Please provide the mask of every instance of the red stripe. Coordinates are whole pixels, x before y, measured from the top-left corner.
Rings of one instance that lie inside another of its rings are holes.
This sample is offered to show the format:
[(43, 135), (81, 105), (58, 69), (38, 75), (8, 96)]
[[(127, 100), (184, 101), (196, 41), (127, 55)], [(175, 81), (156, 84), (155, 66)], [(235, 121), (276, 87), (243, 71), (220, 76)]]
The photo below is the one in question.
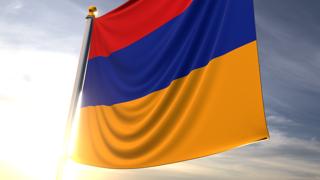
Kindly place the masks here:
[(99, 56), (107, 56), (116, 51), (126, 47), (142, 38), (174, 18), (180, 14), (191, 4), (192, 0), (160, 0), (156, 1), (146, 0), (131, 0), (118, 8), (100, 17), (95, 19), (93, 26), (92, 36), (89, 59)]

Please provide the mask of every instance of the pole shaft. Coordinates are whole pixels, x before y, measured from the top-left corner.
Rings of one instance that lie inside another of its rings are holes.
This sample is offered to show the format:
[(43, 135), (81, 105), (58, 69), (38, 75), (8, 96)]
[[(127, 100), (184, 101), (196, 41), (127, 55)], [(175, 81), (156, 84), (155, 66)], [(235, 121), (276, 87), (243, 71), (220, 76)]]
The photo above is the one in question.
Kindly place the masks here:
[(94, 16), (93, 16), (88, 15), (86, 19), (86, 23), (84, 35), (82, 45), (81, 51), (79, 59), (75, 81), (72, 95), (69, 110), (67, 122), (66, 124), (65, 131), (62, 156), (58, 164), (57, 176), (56, 179), (58, 180), (62, 180), (63, 176), (63, 170), (68, 158), (69, 144), (71, 138), (72, 128), (74, 120), (76, 114), (79, 101), (80, 94), (83, 88), (84, 80), (86, 72), (87, 63), (90, 45), (92, 28), (94, 19)]
[(83, 40), (82, 47), (79, 60), (77, 71), (72, 95), (71, 100), (68, 116), (68, 119), (66, 127), (65, 137), (66, 145), (69, 145), (68, 141), (70, 138), (72, 125), (74, 121), (75, 115), (77, 110), (77, 106), (79, 101), (80, 94), (82, 90), (84, 82), (85, 72), (86, 74), (87, 61), (90, 44), (92, 27), (93, 18), (89, 16), (88, 16), (86, 21), (86, 25), (85, 32)]

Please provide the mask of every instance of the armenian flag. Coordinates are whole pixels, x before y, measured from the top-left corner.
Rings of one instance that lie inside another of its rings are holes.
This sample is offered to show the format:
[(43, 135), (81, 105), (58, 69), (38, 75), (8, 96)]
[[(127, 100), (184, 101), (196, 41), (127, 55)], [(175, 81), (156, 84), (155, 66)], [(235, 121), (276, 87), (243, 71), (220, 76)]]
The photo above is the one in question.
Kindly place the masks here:
[(225, 151), (246, 144), (265, 139), (269, 137), (264, 114), (257, 48), (254, 14), (253, 0), (131, 0), (118, 8), (94, 20), (87, 68), (82, 96), (82, 102), (75, 149), (72, 156), (75, 161), (90, 165), (109, 168), (139, 168), (155, 166), (202, 157)]

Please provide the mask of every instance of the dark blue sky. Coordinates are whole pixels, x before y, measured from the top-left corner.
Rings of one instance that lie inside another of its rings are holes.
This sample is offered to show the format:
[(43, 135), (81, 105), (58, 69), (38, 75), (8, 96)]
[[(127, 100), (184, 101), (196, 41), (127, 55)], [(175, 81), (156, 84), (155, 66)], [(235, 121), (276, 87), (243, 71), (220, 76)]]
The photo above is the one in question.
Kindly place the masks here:
[[(320, 45), (320, 21), (319, 23), (320, 14), (317, 9), (320, 7), (320, 2), (315, 0), (307, 1), (277, 1), (273, 0), (263, 1), (255, 0), (257, 29), (260, 48), (260, 56), (262, 76), (265, 99), (265, 103), (268, 115), (281, 115), (294, 122), (297, 126), (290, 126), (290, 124), (280, 127), (285, 131), (297, 137), (310, 138), (315, 138), (320, 136), (319, 125), (320, 127), (320, 107), (319, 103), (320, 97), (320, 81), (318, 80), (320, 76), (320, 57), (319, 53)], [(273, 124), (272, 119), (268, 123)]]
[[(269, 127), (271, 134), (271, 139), (260, 143), (247, 146), (209, 157), (164, 167), (129, 171), (119, 171), (89, 168), (79, 168), (77, 179), (83, 179), (87, 178), (104, 179), (109, 176), (118, 179), (161, 179), (165, 178), (176, 179), (193, 179), (197, 178), (206, 179), (320, 179), (320, 50), (320, 0), (254, 0), (257, 32), (258, 37), (260, 61), (265, 107)], [(87, 6), (91, 4), (97, 5), (101, 13), (106, 12), (121, 4), (124, 0), (93, 1), (61, 0), (44, 0), (40, 1), (32, 0), (0, 0), (1, 13), (0, 18), (0, 52), (18, 52), (28, 50), (41, 53), (45, 52), (67, 54), (71, 57), (77, 57), (80, 50)], [(10, 86), (2, 75), (0, 90), (0, 105), (8, 102), (15, 94), (11, 93)], [(31, 71), (26, 70), (19, 78), (24, 82), (30, 83), (36, 80)], [(76, 58), (67, 61), (77, 62)], [(54, 86), (63, 86), (57, 82)], [(0, 61), (2, 68), (5, 61)]]

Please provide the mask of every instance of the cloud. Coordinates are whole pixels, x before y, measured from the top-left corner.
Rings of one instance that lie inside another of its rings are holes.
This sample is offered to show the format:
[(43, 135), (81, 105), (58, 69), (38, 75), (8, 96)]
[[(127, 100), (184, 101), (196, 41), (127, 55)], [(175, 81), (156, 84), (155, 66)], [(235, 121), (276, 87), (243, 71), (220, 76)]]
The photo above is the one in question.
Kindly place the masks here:
[(286, 126), (270, 122), (271, 124), (288, 133), (296, 137), (311, 138), (315, 136), (320, 136), (319, 127), (319, 121), (320, 114), (318, 102), (320, 101), (320, 81), (318, 80), (320, 76), (320, 62), (319, 58), (320, 40), (319, 32), (320, 26), (317, 20), (320, 16), (320, 12), (315, 10), (315, 7), (319, 7), (320, 2), (316, 0), (311, 0), (307, 2), (296, 0), (282, 0), (284, 1), (271, 0), (267, 1), (255, 0), (255, 11), (258, 36), (260, 59), (264, 97), (267, 115), (278, 115), (293, 121), (300, 126)]
[(13, 1), (8, 4), (8, 5), (4, 7), (4, 11), (9, 14), (14, 14), (18, 12), (22, 7), (23, 9), (24, 4), (20, 1), (16, 0)]
[(299, 124), (297, 122), (282, 116), (272, 115), (268, 116), (267, 117), (268, 122), (270, 125), (277, 126), (299, 126)]

